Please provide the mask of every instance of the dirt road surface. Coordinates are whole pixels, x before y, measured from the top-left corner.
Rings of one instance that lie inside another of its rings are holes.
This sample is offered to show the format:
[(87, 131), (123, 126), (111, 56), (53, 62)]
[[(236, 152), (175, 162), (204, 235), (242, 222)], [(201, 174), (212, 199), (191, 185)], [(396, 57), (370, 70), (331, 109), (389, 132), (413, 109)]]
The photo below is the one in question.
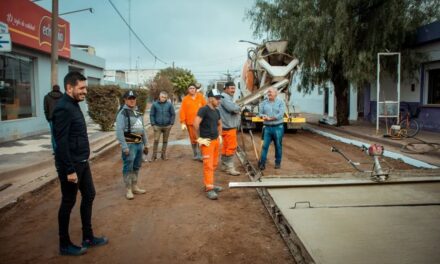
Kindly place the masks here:
[[(192, 152), (190, 145), (172, 145), (169, 152), (170, 160), (144, 163), (140, 178), (141, 184), (148, 192), (144, 195), (137, 195), (133, 201), (125, 200), (121, 174), (121, 165), (119, 148), (94, 161), (91, 165), (97, 194), (94, 204), (93, 217), (94, 232), (98, 235), (107, 235), (111, 241), (108, 246), (91, 249), (86, 255), (78, 257), (58, 256), (57, 213), (60, 201), (60, 192), (58, 183), (54, 183), (7, 212), (0, 216), (0, 263), (293, 263), (293, 260), (261, 202), (254, 190), (225, 190), (217, 201), (208, 200), (204, 194), (202, 180), (202, 163), (191, 160)], [(70, 234), (75, 244), (81, 241), (81, 227), (79, 213), (80, 195), (71, 216)], [(246, 176), (233, 177), (219, 172), (216, 178), (218, 184), (225, 187), (230, 180), (247, 181)], [(176, 126), (172, 132), (170, 141), (186, 138), (186, 133), (180, 131)]]
[[(92, 167), (97, 195), (94, 205), (93, 223), (96, 235), (107, 235), (111, 241), (108, 246), (91, 249), (86, 255), (79, 257), (64, 257), (58, 255), (57, 242), (57, 212), (60, 200), (60, 190), (57, 182), (32, 195), (22, 203), (0, 216), (0, 263), (262, 263), (293, 263), (293, 260), (254, 189), (227, 189), (221, 194), (219, 201), (210, 201), (204, 195), (202, 181), (202, 163), (191, 160), (192, 152), (189, 145), (171, 144), (169, 154), (170, 160), (144, 163), (140, 178), (141, 184), (148, 192), (144, 195), (137, 195), (133, 201), (125, 200), (121, 174), (120, 150), (117, 149), (93, 161)], [(273, 170), (273, 148), (269, 153), (266, 175), (314, 174), (318, 175), (339, 172), (354, 172), (342, 157), (330, 151), (330, 146), (335, 145), (355, 160), (371, 165), (371, 159), (355, 147), (336, 142), (308, 132), (300, 132), (296, 134), (286, 134), (284, 142), (284, 156), (281, 170)], [(72, 240), (78, 244), (81, 239), (81, 231), (78, 200), (72, 213), (70, 229)], [(226, 187), (229, 181), (247, 181), (246, 176), (233, 177), (217, 171), (216, 176), (217, 184)], [(187, 134), (174, 127), (170, 140), (176, 143), (183, 142)], [(250, 160), (256, 160), (249, 138), (246, 136), (248, 155)], [(410, 167), (397, 161), (388, 161), (394, 168), (404, 169)]]
[[(263, 174), (268, 177), (269, 175), (282, 177), (300, 175), (309, 175), (315, 177), (321, 177), (326, 174), (341, 173), (352, 173), (357, 171), (339, 154), (331, 151), (331, 147), (334, 146), (346, 155), (352, 161), (360, 163), (360, 168), (364, 170), (372, 170), (374, 160), (358, 147), (339, 142), (307, 131), (298, 131), (298, 133), (286, 133), (283, 139), (283, 155), (281, 169), (274, 170), (275, 163), (273, 142), (270, 147), (267, 157), (266, 169)], [(381, 164), (384, 169), (397, 170), (406, 170), (413, 169), (413, 167), (400, 161), (387, 158), (381, 158)], [(238, 140), (241, 145), (244, 139), (247, 157), (253, 164), (257, 165), (257, 159), (250, 135), (245, 133), (243, 138), (239, 135)], [(254, 131), (254, 138), (257, 154), (261, 154), (261, 133)]]

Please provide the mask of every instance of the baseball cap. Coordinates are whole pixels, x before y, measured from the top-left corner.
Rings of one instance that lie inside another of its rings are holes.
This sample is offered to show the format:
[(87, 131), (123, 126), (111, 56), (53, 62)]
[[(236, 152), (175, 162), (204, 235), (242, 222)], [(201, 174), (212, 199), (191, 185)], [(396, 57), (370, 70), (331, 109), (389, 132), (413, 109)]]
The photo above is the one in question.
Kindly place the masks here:
[(219, 92), (217, 89), (214, 89), (210, 90), (207, 94), (208, 99), (210, 97), (215, 97), (217, 99), (223, 98), (223, 97)]
[(135, 91), (131, 90), (127, 90), (129, 91), (126, 91), (123, 97), (126, 98), (132, 97), (136, 98), (137, 97), (137, 93), (136, 95)]

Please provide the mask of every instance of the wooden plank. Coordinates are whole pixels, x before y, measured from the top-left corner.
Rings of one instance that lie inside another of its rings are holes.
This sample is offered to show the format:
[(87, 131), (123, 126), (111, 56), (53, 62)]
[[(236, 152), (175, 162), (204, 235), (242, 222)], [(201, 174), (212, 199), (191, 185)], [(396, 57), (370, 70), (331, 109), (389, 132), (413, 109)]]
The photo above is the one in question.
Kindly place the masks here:
[(368, 185), (391, 184), (420, 183), (429, 182), (440, 182), (440, 176), (436, 176), (434, 177), (412, 177), (392, 178), (386, 181), (382, 182), (375, 182), (369, 179), (312, 179), (295, 179), (277, 180), (273, 180), (258, 182), (229, 182), (229, 188), (275, 188), (298, 187), (328, 186), (360, 185)]

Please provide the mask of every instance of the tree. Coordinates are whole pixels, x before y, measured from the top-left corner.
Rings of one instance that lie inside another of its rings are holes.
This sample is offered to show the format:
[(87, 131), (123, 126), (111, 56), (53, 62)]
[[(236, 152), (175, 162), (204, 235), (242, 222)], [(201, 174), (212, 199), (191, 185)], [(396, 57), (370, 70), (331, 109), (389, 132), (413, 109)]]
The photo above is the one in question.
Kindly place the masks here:
[(429, 0), (316, 0), (257, 0), (254, 7), (247, 13), (247, 17), (251, 20), (255, 35), (260, 37), (267, 33), (269, 37), (289, 40), (289, 48), (300, 60), (302, 70), (300, 88), (306, 91), (313, 89), (314, 85), (323, 85), (330, 80), (335, 87), (337, 119), (338, 125), (348, 125), (348, 90), (350, 83), (360, 86), (362, 83), (370, 82), (376, 78), (377, 53), (387, 51), (400, 51), (402, 55), (402, 69), (405, 76), (412, 77), (422, 57), (411, 48), (415, 39), (416, 28), (440, 18), (440, 2)]
[(156, 75), (154, 79), (156, 83), (160, 78), (164, 77), (171, 81), (173, 85), (174, 89), (174, 93), (178, 96), (184, 95), (189, 85), (193, 83), (196, 83), (196, 80), (193, 74), (189, 70), (177, 67), (176, 68), (170, 67), (169, 67), (159, 71)]
[(157, 100), (159, 97), (160, 92), (164, 91), (168, 93), (170, 99), (173, 99), (174, 87), (174, 86), (169, 79), (164, 76), (158, 76), (158, 78), (156, 78), (151, 82), (148, 85), (148, 91), (149, 95), (153, 100)]

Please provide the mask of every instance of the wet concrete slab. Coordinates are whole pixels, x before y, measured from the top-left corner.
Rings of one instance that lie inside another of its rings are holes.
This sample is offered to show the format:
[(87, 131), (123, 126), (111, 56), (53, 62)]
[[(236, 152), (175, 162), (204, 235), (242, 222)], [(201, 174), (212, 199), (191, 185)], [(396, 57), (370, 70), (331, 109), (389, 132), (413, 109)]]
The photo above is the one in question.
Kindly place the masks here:
[[(418, 184), (358, 186), (342, 187), (311, 187), (268, 189), (269, 193), (312, 258), (317, 263), (440, 263), (440, 183), (422, 183)], [(278, 179), (264, 179), (265, 182)]]

